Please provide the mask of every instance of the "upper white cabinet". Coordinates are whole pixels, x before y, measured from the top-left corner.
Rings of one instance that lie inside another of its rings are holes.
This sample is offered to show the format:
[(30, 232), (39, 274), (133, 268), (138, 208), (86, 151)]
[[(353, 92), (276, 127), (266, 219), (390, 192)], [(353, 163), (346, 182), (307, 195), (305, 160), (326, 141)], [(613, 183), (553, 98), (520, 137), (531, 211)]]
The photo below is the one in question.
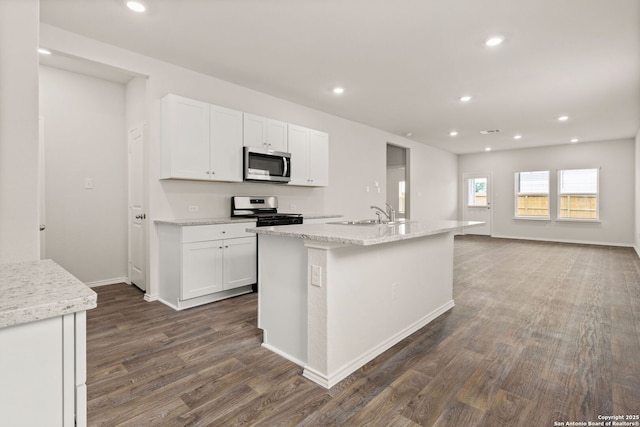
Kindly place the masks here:
[(295, 125), (289, 124), (288, 129), (289, 150), (291, 154), (291, 180), (289, 185), (308, 186), (328, 186), (328, 134), (323, 132)]
[(172, 94), (168, 94), (162, 100), (161, 170), (160, 179), (181, 179), (238, 182), (243, 181), (243, 146), (261, 148), (269, 150), (292, 153), (290, 186), (328, 186), (328, 134), (323, 132), (195, 100)]
[(172, 178), (242, 182), (242, 112), (171, 94), (164, 97), (162, 101), (162, 155), (161, 178)]
[(244, 131), (243, 146), (263, 148), (275, 151), (288, 152), (287, 129), (287, 123), (247, 113), (244, 113), (244, 121), (243, 125)]

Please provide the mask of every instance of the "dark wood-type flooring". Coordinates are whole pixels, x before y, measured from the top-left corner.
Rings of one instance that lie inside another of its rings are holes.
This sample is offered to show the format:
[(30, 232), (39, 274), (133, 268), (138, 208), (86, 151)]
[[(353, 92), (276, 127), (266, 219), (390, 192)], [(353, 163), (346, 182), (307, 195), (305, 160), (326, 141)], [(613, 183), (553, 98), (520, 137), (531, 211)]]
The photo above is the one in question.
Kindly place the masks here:
[(301, 376), (301, 368), (261, 347), (261, 331), (256, 328), (256, 293), (176, 313), (159, 302), (146, 303), (140, 290), (123, 284), (96, 288), (99, 307), (88, 312), (88, 417), (90, 426), (233, 426), (237, 425), (300, 426), (554, 426), (554, 422), (598, 421), (598, 415), (629, 415), (640, 414), (640, 261), (633, 249), (523, 241), (468, 236), (455, 238), (454, 298), (456, 306), (328, 391)]

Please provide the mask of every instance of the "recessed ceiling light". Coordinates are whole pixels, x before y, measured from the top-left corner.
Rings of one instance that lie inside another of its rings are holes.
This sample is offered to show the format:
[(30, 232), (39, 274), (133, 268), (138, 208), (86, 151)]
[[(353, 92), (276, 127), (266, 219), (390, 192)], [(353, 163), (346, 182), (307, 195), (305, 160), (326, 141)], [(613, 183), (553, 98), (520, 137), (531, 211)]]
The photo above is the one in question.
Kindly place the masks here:
[(471, 100), (472, 98), (472, 97), (468, 95), (463, 95), (465, 96), (462, 96), (458, 99), (462, 102), (467, 102)]
[(486, 40), (485, 43), (486, 46), (493, 47), (499, 45), (504, 41), (504, 37), (502, 36), (493, 36)]
[(344, 88), (340, 87), (334, 87), (332, 91), (333, 93), (339, 95), (344, 93)]
[(487, 151), (487, 152), (492, 150), (491, 147), (487, 147), (486, 146), (485, 151)]
[(51, 51), (45, 48), (38, 48), (38, 52), (41, 54), (46, 55), (51, 55), (52, 53)]
[(146, 7), (143, 3), (136, 1), (127, 1), (126, 6), (130, 9), (135, 12), (141, 13), (146, 11)]
[(450, 132), (449, 135), (453, 137), (453, 136), (457, 136), (458, 134), (458, 132), (454, 130)]
[(568, 116), (564, 115), (562, 116), (560, 116), (556, 119), (559, 121), (566, 121), (570, 118)]
[(412, 133), (410, 132), (406, 132), (404, 135), (407, 137), (411, 137), (412, 135)]
[(513, 139), (518, 140), (522, 138), (522, 135), (518, 134), (516, 135), (514, 135)]
[(577, 138), (573, 138), (569, 141), (572, 143), (576, 143), (580, 140)]

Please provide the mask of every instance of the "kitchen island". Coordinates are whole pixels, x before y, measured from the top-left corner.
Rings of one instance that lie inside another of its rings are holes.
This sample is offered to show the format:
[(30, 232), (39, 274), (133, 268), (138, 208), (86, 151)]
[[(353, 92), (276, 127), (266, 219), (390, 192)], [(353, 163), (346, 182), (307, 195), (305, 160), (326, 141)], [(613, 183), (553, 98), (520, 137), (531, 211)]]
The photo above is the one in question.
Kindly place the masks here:
[(453, 235), (464, 227), (482, 224), (475, 222), (447, 221), (398, 222), (393, 224), (351, 224), (346, 221), (337, 223), (251, 228), (246, 231), (258, 233), (259, 266), (258, 327), (263, 329), (263, 346), (302, 366), (304, 376), (328, 389), (395, 344), (427, 324), (454, 306), (452, 295), (453, 277)]
[(96, 307), (97, 299), (96, 293), (54, 262), (49, 260), (0, 265), (0, 379), (0, 412), (3, 426), (86, 426), (86, 310)]

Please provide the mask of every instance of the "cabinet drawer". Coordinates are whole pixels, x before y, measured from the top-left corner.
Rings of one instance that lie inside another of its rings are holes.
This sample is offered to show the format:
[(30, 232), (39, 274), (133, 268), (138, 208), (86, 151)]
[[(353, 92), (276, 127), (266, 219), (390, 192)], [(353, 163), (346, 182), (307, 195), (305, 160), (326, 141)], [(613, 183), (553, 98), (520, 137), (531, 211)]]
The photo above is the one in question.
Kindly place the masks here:
[(255, 226), (255, 224), (250, 222), (242, 222), (244, 223), (222, 224), (209, 225), (187, 226), (183, 227), (182, 236), (182, 243), (216, 240), (234, 238), (255, 236), (255, 234), (246, 232), (246, 228), (251, 228)]

